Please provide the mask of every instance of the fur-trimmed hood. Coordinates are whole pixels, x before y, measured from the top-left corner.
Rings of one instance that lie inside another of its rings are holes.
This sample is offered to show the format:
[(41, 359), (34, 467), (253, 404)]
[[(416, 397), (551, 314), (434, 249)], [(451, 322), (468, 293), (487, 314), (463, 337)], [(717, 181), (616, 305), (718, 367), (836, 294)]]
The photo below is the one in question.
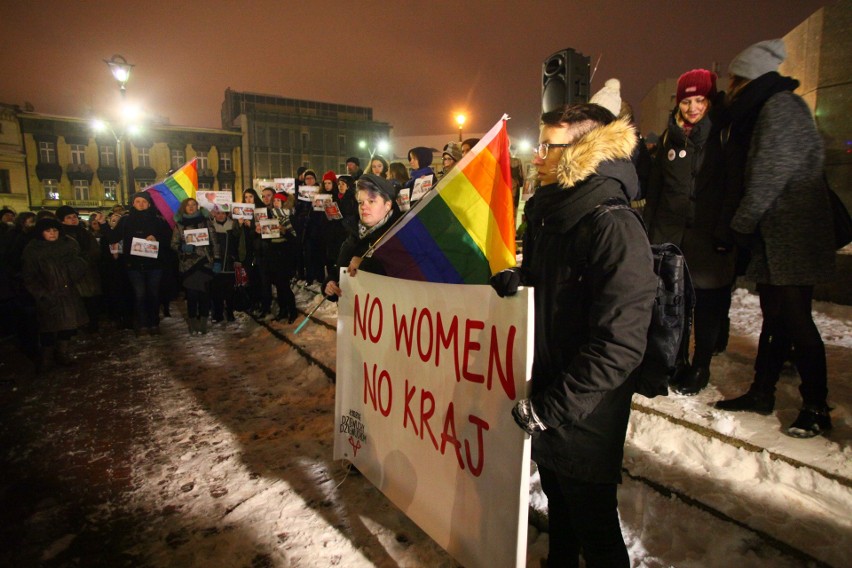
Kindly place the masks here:
[(615, 178), (621, 183), (628, 199), (634, 199), (638, 194), (638, 179), (630, 159), (638, 140), (635, 129), (627, 119), (619, 119), (609, 124), (595, 129), (585, 134), (564, 151), (557, 168), (557, 177), (560, 186), (565, 189), (573, 188), (579, 183), (594, 174)]

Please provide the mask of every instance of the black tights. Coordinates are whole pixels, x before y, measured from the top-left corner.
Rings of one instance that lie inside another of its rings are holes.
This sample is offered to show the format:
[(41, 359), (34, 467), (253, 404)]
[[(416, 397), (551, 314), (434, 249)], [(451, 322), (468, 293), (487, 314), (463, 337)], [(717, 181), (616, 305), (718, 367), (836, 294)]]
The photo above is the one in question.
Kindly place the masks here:
[(696, 303), (694, 313), (695, 346), (692, 363), (693, 367), (709, 367), (723, 323), (727, 318), (731, 303), (731, 292), (730, 285), (722, 288), (710, 289), (695, 289)]
[(795, 353), (795, 360), (801, 379), (800, 392), (806, 406), (825, 407), (827, 397), (827, 374), (824, 344), (811, 315), (813, 286), (778, 286), (759, 284), (758, 290), (763, 321), (755, 367), (755, 377), (754, 388), (764, 393), (773, 394), (782, 368), (792, 346)]

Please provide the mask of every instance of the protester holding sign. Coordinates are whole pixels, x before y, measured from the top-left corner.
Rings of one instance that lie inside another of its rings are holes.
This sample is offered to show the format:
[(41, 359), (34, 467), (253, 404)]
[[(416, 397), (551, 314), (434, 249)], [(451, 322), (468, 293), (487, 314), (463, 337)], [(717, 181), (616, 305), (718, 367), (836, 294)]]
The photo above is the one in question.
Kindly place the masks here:
[(434, 171), (431, 167), (433, 156), (432, 149), (425, 147), (415, 147), (408, 151), (409, 162), (411, 173), (410, 179), (404, 184), (403, 188), (409, 190), (409, 200), (412, 205), (420, 199), (423, 195), (415, 193), (415, 185), (418, 180), (422, 180), (418, 186), (427, 185), (431, 188), (436, 180), (436, 176)]
[[(122, 242), (122, 249), (127, 268), (127, 276), (131, 283), (135, 298), (135, 316), (134, 329), (137, 335), (154, 334), (159, 333), (160, 286), (163, 275), (163, 253), (171, 239), (172, 232), (167, 222), (153, 205), (153, 201), (148, 192), (143, 191), (133, 195), (129, 215), (121, 217), (114, 228), (105, 228), (105, 237), (110, 244)], [(159, 243), (158, 253), (152, 257), (131, 254), (133, 238)]]
[(396, 189), (390, 181), (369, 172), (363, 175), (356, 183), (356, 198), (358, 207), (359, 221), (342, 244), (335, 269), (324, 286), (325, 295), (335, 302), (341, 293), (338, 283), (340, 267), (347, 267), (350, 275), (354, 275), (359, 268), (371, 272), (381, 273), (380, 266), (369, 259), (365, 259), (362, 265), (362, 257), (367, 251), (394, 223), (400, 215), (396, 202)]
[(182, 201), (176, 214), (171, 246), (178, 254), (178, 262), (181, 281), (185, 291), (187, 310), (187, 321), (190, 334), (206, 334), (210, 305), (210, 288), (214, 275), (221, 272), (222, 265), (218, 242), (215, 238), (215, 231), (207, 209), (199, 207), (198, 202), (191, 197)]
[(630, 375), (642, 360), (656, 289), (650, 246), (642, 224), (630, 209), (612, 209), (596, 216), (598, 206), (611, 199), (627, 204), (638, 192), (638, 179), (630, 158), (638, 138), (632, 126), (596, 104), (566, 105), (541, 116), (540, 141), (533, 161), (541, 187), (525, 206), (530, 229), (525, 234), (523, 267), (501, 271), (491, 281), (500, 296), (515, 293), (520, 283), (535, 287), (535, 341), (530, 398), (519, 400), (512, 413), (517, 423), (532, 436), (532, 458), (537, 464), (548, 503), (550, 532), (548, 566), (577, 566), (581, 552), (588, 567), (627, 567), (631, 564), (620, 530), (617, 506), (617, 485), (620, 481), (624, 442), (636, 380)]
[(286, 193), (278, 193), (273, 196), (272, 206), (269, 210), (269, 220), (277, 221), (278, 235), (271, 238), (261, 238), (260, 245), (264, 262), (263, 278), (265, 283), (263, 290), (269, 294), (262, 297), (262, 311), (267, 314), (271, 309), (271, 286), (275, 286), (277, 303), (279, 307), (276, 320), (286, 320), (291, 324), (297, 316), (295, 296), (290, 286), (290, 280), (295, 276), (298, 241), (292, 221), (293, 208), (291, 200)]
[(325, 252), (326, 262), (327, 278), (336, 278), (335, 268), (340, 249), (349, 234), (354, 231), (358, 221), (358, 207), (355, 195), (355, 183), (352, 177), (348, 175), (342, 175), (337, 178), (337, 188), (332, 193), (332, 200), (339, 213), (340, 218), (329, 216), (325, 234), (326, 248)]

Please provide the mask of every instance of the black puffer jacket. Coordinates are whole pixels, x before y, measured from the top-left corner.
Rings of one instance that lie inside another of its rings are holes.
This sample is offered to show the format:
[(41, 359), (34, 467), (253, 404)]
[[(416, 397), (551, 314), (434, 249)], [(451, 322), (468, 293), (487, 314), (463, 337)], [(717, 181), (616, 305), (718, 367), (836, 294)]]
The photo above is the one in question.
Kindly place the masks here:
[(87, 263), (80, 255), (80, 248), (76, 241), (63, 235), (56, 241), (47, 241), (35, 238), (24, 248), (22, 278), (27, 289), (35, 299), (40, 333), (53, 332), (77, 329), (89, 322), (85, 307), (76, 285), (86, 275)]
[(541, 466), (582, 481), (606, 483), (620, 482), (623, 445), (635, 382), (630, 376), (643, 357), (656, 284), (649, 244), (641, 223), (630, 210), (610, 210), (605, 214), (593, 215), (597, 206), (610, 198), (623, 199), (637, 190), (636, 172), (629, 160), (636, 137), (628, 124), (619, 121), (588, 133), (563, 154), (558, 184), (542, 187), (527, 204), (528, 229), (526, 233), (522, 274), (524, 283), (535, 287), (535, 342), (531, 398), (537, 413), (549, 428), (533, 439), (533, 459)]

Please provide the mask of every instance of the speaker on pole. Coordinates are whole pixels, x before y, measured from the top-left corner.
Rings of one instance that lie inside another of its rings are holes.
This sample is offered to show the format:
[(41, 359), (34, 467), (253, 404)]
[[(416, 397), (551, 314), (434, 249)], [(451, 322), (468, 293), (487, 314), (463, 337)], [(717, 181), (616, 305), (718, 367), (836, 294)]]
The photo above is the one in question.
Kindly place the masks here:
[(566, 48), (555, 53), (546, 58), (542, 65), (542, 112), (548, 112), (564, 104), (568, 104), (588, 102), (590, 95), (589, 91), (590, 75), (590, 58), (570, 48)]

